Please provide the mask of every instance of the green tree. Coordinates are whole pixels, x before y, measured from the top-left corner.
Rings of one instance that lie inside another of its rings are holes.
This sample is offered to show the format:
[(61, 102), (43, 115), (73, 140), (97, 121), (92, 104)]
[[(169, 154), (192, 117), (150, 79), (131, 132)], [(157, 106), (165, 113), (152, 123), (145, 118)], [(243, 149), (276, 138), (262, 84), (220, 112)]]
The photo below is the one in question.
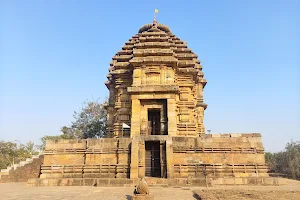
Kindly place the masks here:
[(74, 136), (78, 138), (99, 138), (104, 137), (104, 136), (106, 132), (106, 109), (104, 108), (104, 104), (100, 103), (97, 101), (92, 101), (84, 103), (84, 107), (79, 111), (81, 112), (74, 112), (73, 118), (74, 116), (75, 121), (73, 121), (71, 127), (65, 127), (64, 126), (63, 131), (73, 133)]
[(265, 156), (266, 162), (269, 166), (272, 172), (274, 172), (284, 174), (294, 179), (300, 179), (300, 142), (294, 142), (292, 141), (286, 145), (285, 150), (277, 153), (268, 153), (270, 152), (265, 153)]
[(274, 153), (266, 152), (265, 154), (265, 158), (266, 162), (271, 170), (272, 171), (274, 171), (274, 173), (277, 166), (277, 161)]
[(16, 155), (17, 144), (12, 142), (10, 142), (0, 141), (0, 150), (1, 156), (0, 167), (1, 169), (5, 168), (10, 165), (13, 165)]
[(11, 166), (15, 164), (15, 163), (19, 163), (19, 162), (31, 157), (32, 155), (37, 154), (37, 152), (35, 148), (34, 143), (30, 141), (26, 144), (20, 144), (18, 145), (17, 143), (11, 142), (0, 141), (0, 168), (2, 169), (8, 167), (6, 166)]
[(76, 139), (97, 138), (101, 138), (105, 136), (106, 132), (106, 110), (104, 107), (105, 103), (101, 103), (97, 101), (88, 101), (83, 104), (83, 106), (79, 112), (75, 111), (73, 115), (74, 119), (75, 120), (71, 122), (71, 126), (63, 126), (61, 129), (62, 135), (53, 136), (47, 135), (41, 138), (42, 145), (39, 147), (42, 151), (45, 147), (46, 140), (72, 139)]
[(293, 178), (300, 178), (300, 142), (293, 142), (293, 141), (287, 144), (285, 149), (286, 151), (287, 169), (288, 175), (289, 173), (292, 177)]

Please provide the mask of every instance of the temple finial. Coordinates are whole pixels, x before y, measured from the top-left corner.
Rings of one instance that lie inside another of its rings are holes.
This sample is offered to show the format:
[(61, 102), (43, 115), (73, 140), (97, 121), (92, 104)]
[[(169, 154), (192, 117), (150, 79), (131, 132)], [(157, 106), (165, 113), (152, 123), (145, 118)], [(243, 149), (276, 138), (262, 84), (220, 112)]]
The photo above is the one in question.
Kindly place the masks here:
[(159, 11), (157, 10), (159, 9), (155, 9), (154, 12), (154, 19), (153, 24), (157, 24), (156, 15)]

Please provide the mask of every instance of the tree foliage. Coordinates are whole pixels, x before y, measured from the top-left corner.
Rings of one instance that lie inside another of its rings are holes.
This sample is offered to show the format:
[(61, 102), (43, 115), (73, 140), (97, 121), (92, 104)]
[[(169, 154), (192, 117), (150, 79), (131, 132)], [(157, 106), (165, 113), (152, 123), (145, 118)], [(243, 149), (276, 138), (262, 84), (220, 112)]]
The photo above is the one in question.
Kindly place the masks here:
[(270, 168), (272, 172), (274, 172), (284, 174), (294, 179), (300, 179), (300, 143), (299, 141), (295, 142), (292, 141), (286, 145), (285, 150), (277, 153), (266, 153), (265, 155), (266, 161)]
[(76, 139), (97, 138), (101, 138), (105, 136), (106, 132), (106, 110), (104, 107), (105, 103), (101, 103), (97, 101), (88, 101), (83, 104), (83, 106), (79, 112), (75, 111), (73, 115), (74, 119), (75, 120), (71, 122), (71, 126), (63, 126), (61, 129), (62, 135), (53, 136), (49, 135), (44, 136), (41, 140), (42, 144), (39, 148), (44, 149), (46, 140), (70, 139)]
[(100, 138), (104, 136), (106, 131), (106, 111), (104, 107), (104, 104), (103, 104), (96, 101), (92, 102), (86, 102), (80, 112), (74, 112), (73, 118), (74, 116), (75, 121), (73, 121), (71, 127), (64, 127), (62, 131), (65, 133), (65, 132), (70, 133), (68, 132), (73, 133), (74, 136), (78, 138)]
[(30, 141), (26, 144), (18, 144), (14, 142), (10, 142), (0, 141), (0, 169), (4, 169), (26, 159), (26, 158), (30, 158), (33, 155), (39, 154), (33, 142)]

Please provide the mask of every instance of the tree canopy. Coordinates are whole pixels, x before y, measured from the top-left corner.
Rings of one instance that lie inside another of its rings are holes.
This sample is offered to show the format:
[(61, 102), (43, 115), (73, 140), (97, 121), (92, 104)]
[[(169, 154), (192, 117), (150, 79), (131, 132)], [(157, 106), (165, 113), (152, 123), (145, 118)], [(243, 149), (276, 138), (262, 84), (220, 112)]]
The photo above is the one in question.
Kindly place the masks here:
[(105, 102), (101, 103), (97, 101), (88, 101), (83, 104), (83, 106), (80, 111), (75, 111), (73, 115), (74, 121), (72, 121), (70, 126), (63, 126), (61, 129), (62, 134), (55, 136), (51, 135), (47, 135), (41, 138), (42, 143), (41, 148), (42, 150), (44, 148), (46, 140), (51, 139), (51, 140), (66, 139), (76, 139), (97, 138), (101, 138), (105, 136), (106, 132), (106, 110), (104, 107)]
[(295, 142), (292, 141), (286, 145), (285, 150), (277, 153), (272, 153), (268, 152), (265, 154), (266, 162), (269, 166), (272, 172), (274, 172), (284, 174), (289, 177), (295, 179), (300, 179), (300, 141)]
[(70, 127), (66, 127), (66, 126), (62, 128), (62, 132), (65, 134), (72, 134), (77, 138), (100, 138), (104, 136), (106, 132), (106, 111), (103, 103), (100, 103), (96, 101), (94, 102), (91, 101), (89, 102), (84, 103), (84, 107), (78, 112), (75, 111), (73, 116), (75, 120)]
[(33, 155), (39, 154), (38, 153), (38, 151), (36, 149), (36, 147), (33, 142), (30, 141), (25, 144), (18, 144), (14, 142), (10, 142), (0, 141), (0, 169), (5, 169), (6, 167), (11, 166), (24, 160), (27, 158), (29, 158)]

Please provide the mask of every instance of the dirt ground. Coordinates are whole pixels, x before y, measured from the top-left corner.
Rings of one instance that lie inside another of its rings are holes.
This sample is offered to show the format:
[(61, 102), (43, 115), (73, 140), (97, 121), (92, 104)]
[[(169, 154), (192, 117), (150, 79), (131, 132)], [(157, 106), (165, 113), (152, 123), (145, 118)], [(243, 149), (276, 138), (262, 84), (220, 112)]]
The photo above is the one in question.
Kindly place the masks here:
[[(218, 186), (209, 188), (199, 187), (150, 187), (150, 194), (153, 195), (155, 200), (193, 200), (197, 199), (208, 200), (236, 200), (234, 199), (243, 200), (261, 200), (259, 199), (268, 200), (300, 200), (300, 181), (287, 180), (288, 184), (281, 186)], [(53, 187), (30, 187), (26, 186), (26, 183), (0, 183), (0, 200), (30, 200), (34, 199), (45, 200), (85, 200), (89, 199), (110, 200), (130, 200), (134, 189), (133, 187), (99, 187), (77, 186)]]
[(243, 200), (296, 200), (300, 199), (300, 181), (290, 180), (286, 179), (286, 185), (278, 186), (219, 186), (211, 188), (199, 189), (194, 190), (195, 195), (198, 199), (205, 200), (236, 200), (234, 199)]
[(195, 193), (196, 193), (198, 198), (202, 200), (236, 200), (234, 199), (241, 200), (292, 200), (299, 200), (300, 198), (300, 191), (276, 191), (272, 190), (268, 191), (263, 191), (247, 190), (235, 189), (227, 190), (218, 189), (214, 190), (196, 190)]

